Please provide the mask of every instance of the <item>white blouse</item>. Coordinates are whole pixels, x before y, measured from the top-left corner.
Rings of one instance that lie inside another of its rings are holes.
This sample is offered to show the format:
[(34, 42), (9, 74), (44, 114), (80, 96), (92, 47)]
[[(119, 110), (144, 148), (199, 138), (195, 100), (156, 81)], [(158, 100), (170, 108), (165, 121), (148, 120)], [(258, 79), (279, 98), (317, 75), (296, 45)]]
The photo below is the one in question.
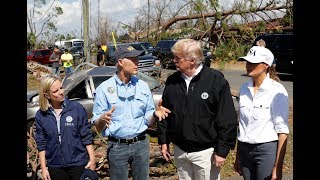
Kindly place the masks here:
[(253, 81), (252, 78), (241, 86), (239, 93), (239, 118), (238, 141), (244, 142), (252, 144), (268, 142), (278, 140), (278, 133), (283, 133), (288, 134), (289, 132), (288, 124), (289, 112), (289, 107), (288, 94), (286, 90), (282, 84), (273, 80), (268, 77), (266, 77), (256, 93), (256, 95), (254, 95)]

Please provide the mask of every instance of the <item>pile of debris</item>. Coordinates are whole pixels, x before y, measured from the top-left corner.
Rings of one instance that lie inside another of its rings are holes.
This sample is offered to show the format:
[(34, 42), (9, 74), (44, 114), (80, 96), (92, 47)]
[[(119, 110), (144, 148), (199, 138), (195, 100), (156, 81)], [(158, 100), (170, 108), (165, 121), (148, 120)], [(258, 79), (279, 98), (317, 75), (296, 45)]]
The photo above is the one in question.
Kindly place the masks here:
[(30, 73), (34, 75), (37, 79), (41, 79), (40, 78), (45, 76), (48, 75), (52, 74), (52, 69), (49, 67), (38, 63), (36, 62), (31, 61), (27, 62), (27, 69), (28, 73)]

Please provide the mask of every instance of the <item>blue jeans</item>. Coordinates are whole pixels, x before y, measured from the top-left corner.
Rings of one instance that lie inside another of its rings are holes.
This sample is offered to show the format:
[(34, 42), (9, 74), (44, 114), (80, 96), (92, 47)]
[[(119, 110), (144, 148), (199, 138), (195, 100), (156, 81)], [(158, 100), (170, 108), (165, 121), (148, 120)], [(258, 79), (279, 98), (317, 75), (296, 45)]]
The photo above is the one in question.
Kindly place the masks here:
[(73, 72), (73, 67), (71, 66), (69, 67), (65, 67), (64, 70), (65, 68), (65, 73), (68, 74), (72, 74)]
[(149, 161), (150, 157), (149, 146), (149, 140), (147, 137), (143, 140), (139, 141), (132, 144), (120, 143), (116, 142), (108, 141), (108, 145), (107, 156), (109, 164), (110, 180), (128, 180), (128, 163), (130, 164), (133, 180), (149, 180)]
[(52, 69), (52, 73), (58, 77), (60, 77), (60, 67), (53, 67)]

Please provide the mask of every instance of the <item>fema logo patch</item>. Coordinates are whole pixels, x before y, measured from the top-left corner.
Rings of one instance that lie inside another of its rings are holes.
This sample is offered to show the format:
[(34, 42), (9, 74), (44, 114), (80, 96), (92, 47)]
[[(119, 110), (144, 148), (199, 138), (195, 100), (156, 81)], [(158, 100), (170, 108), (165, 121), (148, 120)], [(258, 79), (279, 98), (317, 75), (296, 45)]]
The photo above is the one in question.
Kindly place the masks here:
[(207, 92), (203, 92), (201, 95), (202, 100), (203, 99), (207, 99), (209, 96)]
[(71, 116), (67, 116), (66, 119), (66, 120), (69, 124), (73, 119)]
[(73, 119), (71, 116), (67, 116), (66, 119), (65, 127), (66, 126), (74, 126), (73, 121), (72, 123)]
[(108, 87), (107, 90), (110, 94), (113, 94), (115, 91), (116, 90), (112, 87)]

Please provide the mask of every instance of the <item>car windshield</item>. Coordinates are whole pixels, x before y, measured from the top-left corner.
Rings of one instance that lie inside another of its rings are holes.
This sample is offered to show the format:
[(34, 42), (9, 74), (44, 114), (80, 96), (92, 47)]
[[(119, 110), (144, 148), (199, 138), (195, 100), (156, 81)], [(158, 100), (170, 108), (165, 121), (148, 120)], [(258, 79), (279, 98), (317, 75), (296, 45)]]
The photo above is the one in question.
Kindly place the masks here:
[(79, 46), (80, 47), (73, 47), (69, 50), (74, 52), (77, 51), (82, 51), (83, 48)]
[(92, 77), (95, 89), (104, 81), (110, 78), (111, 77), (113, 76), (94, 76)]
[(27, 51), (27, 55), (32, 55), (33, 54), (32, 51)]
[(113, 55), (115, 51), (115, 46), (108, 46), (108, 52), (110, 56), (114, 56)]
[(147, 42), (142, 42), (141, 44), (147, 49), (150, 49), (148, 48), (152, 47), (151, 43)]

